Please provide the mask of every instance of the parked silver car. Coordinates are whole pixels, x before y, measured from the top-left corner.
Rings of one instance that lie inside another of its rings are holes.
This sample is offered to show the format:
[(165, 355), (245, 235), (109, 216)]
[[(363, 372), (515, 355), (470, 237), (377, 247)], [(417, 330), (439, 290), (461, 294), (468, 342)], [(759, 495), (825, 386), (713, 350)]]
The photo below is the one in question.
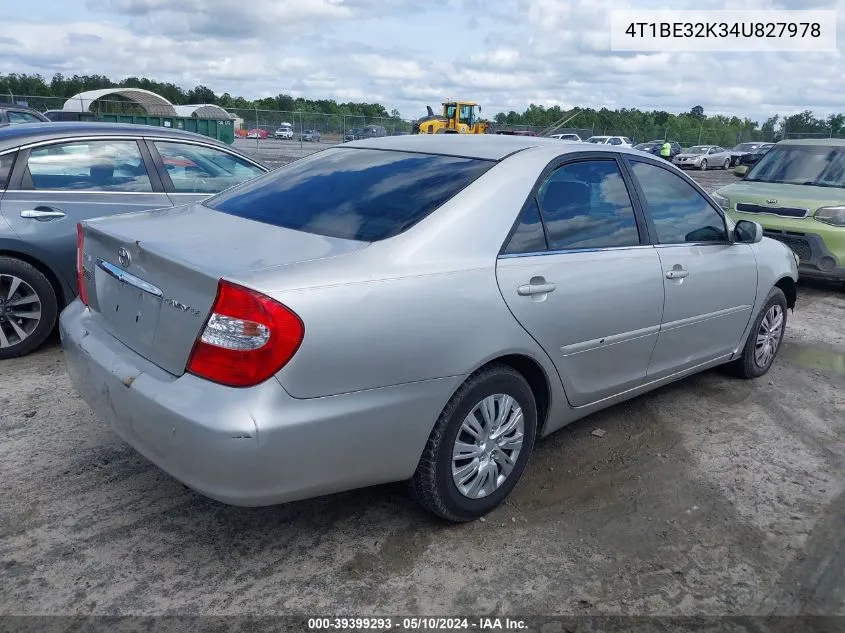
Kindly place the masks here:
[(408, 480), (422, 505), (447, 520), (467, 522), (500, 505), (522, 475), (536, 439), (593, 412), (713, 366), (724, 364), (748, 379), (767, 373), (781, 345), (788, 309), (795, 305), (797, 270), (792, 252), (752, 222), (733, 223), (699, 186), (672, 165), (641, 152), (610, 146), (591, 147), (536, 137), (423, 135), (357, 140), (307, 157), (197, 204), (84, 222), (80, 228), (79, 269), (81, 297), (62, 313), (60, 331), (72, 383), (101, 419), (154, 463), (202, 494), (236, 505), (266, 505), (385, 482)]
[(55, 329), (58, 314), (76, 295), (76, 223), (94, 217), (177, 205), (201, 200), (226, 188), (269, 171), (267, 167), (223, 143), (201, 135), (160, 127), (111, 123), (49, 122), (12, 125), (0, 129), (0, 359), (24, 355), (39, 347)]
[(680, 168), (693, 168), (704, 170), (711, 168), (729, 169), (732, 161), (732, 156), (730, 152), (719, 146), (705, 145), (700, 145), (688, 148), (675, 156), (671, 161)]

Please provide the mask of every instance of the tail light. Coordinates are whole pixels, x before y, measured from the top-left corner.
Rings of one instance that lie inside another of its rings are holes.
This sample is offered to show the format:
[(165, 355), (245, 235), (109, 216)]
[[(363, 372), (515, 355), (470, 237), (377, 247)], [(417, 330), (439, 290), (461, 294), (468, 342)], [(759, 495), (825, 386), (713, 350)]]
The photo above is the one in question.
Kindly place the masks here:
[(77, 223), (77, 254), (76, 258), (77, 278), (77, 284), (79, 296), (82, 302), (86, 305), (88, 305), (87, 289), (86, 289), (84, 277), (83, 257), (84, 237), (83, 228), (81, 223)]
[(269, 297), (255, 291), (220, 279), (214, 305), (201, 333), (194, 345), (187, 366), (187, 371), (208, 380), (233, 387), (246, 387), (255, 385), (269, 378), (289, 362), (299, 347), (304, 336), (304, 326), (299, 317), (285, 306)]

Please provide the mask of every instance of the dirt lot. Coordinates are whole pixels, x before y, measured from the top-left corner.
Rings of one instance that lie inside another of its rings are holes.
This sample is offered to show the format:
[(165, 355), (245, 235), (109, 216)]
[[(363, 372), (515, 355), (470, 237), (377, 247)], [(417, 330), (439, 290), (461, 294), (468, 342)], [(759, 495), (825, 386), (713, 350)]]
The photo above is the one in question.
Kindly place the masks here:
[[(402, 486), (386, 486), (271, 508), (243, 509), (225, 506), (196, 495), (147, 462), (95, 418), (71, 390), (56, 343), (29, 357), (0, 363), (0, 587), (0, 614), (483, 614), (845, 614), (845, 292), (840, 287), (802, 285), (779, 360), (765, 378), (745, 383), (710, 371), (573, 424), (540, 444), (510, 501), (483, 521), (456, 527), (437, 524), (405, 497)], [(730, 175), (716, 171), (701, 176), (710, 190)], [(590, 434), (596, 427), (607, 431), (601, 439)]]

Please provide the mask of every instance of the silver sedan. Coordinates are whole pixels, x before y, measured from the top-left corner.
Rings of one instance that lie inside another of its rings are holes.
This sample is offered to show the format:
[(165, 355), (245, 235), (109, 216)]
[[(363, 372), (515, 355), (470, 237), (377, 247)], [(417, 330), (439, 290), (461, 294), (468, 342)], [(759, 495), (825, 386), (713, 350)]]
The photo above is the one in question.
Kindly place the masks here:
[(731, 152), (719, 146), (705, 145), (700, 145), (689, 148), (676, 155), (672, 161), (677, 166), (683, 168), (693, 168), (704, 170), (711, 168), (729, 169), (732, 161), (732, 156)]
[(777, 355), (796, 296), (797, 263), (786, 245), (763, 237), (759, 223), (730, 221), (715, 202), (681, 171), (655, 157), (616, 146), (588, 147), (535, 137), (424, 135), (360, 140), (320, 152), (197, 204), (86, 221), (79, 228), (78, 271), (81, 296), (62, 312), (60, 329), (68, 370), (76, 388), (101, 419), (150, 460), (198, 492), (234, 505), (266, 505), (404, 479), (422, 505), (446, 520), (468, 522), (503, 502), (522, 476), (536, 439), (598, 410), (719, 364), (744, 379), (765, 375)]

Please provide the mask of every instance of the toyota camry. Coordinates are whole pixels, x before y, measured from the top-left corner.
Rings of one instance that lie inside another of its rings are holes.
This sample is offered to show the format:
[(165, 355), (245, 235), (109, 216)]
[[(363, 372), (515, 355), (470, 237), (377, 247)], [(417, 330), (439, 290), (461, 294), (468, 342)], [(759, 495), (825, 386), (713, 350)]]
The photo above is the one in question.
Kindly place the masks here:
[(664, 160), (621, 146), (566, 144), (538, 137), (423, 135), (359, 140), (327, 149), (194, 204), (86, 221), (78, 226), (78, 298), (61, 313), (60, 329), (69, 375), (96, 414), (149, 460), (200, 493), (237, 506), (267, 505), (387, 482), (405, 481), (424, 508), (450, 521), (474, 520), (500, 505), (521, 478), (536, 439), (600, 409), (719, 364), (742, 379), (763, 376), (775, 361), (796, 296), (797, 262), (787, 246), (763, 236), (759, 223), (733, 222), (693, 180)]

